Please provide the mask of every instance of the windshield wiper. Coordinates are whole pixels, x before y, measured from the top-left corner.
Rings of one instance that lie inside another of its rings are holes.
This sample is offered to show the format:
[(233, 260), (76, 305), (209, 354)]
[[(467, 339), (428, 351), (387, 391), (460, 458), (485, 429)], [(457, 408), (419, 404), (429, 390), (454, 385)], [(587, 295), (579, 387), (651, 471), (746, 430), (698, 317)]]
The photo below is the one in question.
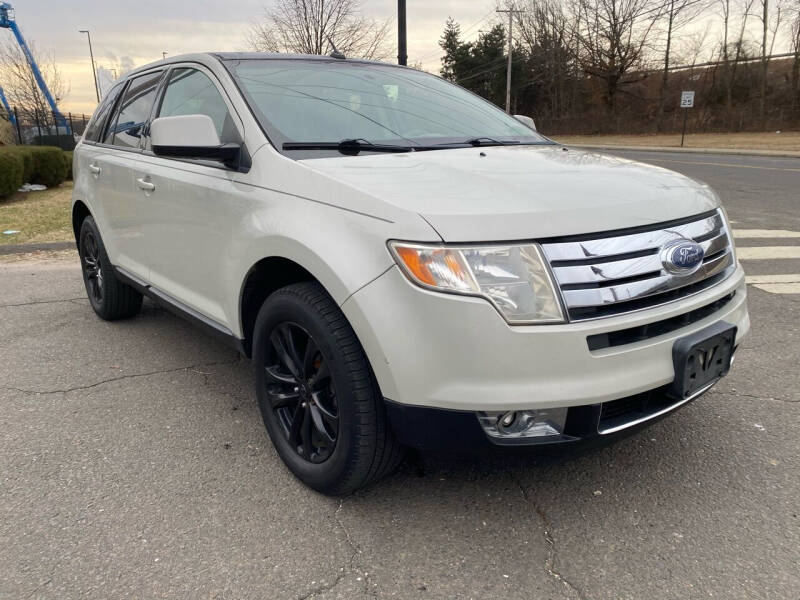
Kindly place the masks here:
[(413, 151), (416, 147), (407, 146), (380, 144), (376, 144), (363, 139), (348, 139), (338, 142), (287, 142), (282, 145), (283, 150), (336, 150), (345, 155), (354, 156), (363, 151), (394, 153), (409, 152)]
[(476, 147), (487, 146), (494, 146), (517, 145), (521, 142), (517, 140), (501, 141), (488, 137), (477, 137), (466, 140), (464, 143), (466, 143)]

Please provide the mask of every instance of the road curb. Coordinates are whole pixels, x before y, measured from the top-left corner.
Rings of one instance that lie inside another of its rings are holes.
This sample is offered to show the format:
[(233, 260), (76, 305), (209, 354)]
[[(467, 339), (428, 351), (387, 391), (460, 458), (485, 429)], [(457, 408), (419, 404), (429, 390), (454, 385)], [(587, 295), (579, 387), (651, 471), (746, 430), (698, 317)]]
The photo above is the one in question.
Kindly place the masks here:
[(56, 251), (74, 249), (76, 248), (75, 242), (45, 242), (41, 243), (20, 244), (8, 245), (0, 245), (0, 255), (21, 254), (25, 254), (40, 251)]
[(724, 155), (757, 156), (779, 158), (800, 158), (800, 152), (786, 151), (779, 151), (748, 149), (726, 149), (704, 148), (691, 148), (669, 147), (613, 145), (603, 144), (598, 145), (590, 144), (591, 145), (581, 144), (576, 145), (568, 144), (564, 145), (582, 149), (599, 150), (613, 150), (636, 151), (681, 153), (698, 154), (717, 154)]

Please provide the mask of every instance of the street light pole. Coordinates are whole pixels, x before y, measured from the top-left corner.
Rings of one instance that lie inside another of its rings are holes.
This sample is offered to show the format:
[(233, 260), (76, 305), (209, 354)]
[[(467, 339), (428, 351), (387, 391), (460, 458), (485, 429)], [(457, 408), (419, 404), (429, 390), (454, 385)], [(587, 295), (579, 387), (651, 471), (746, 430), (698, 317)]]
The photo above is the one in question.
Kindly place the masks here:
[(166, 59), (167, 53), (166, 51), (162, 51), (162, 60)]
[(508, 13), (509, 18), (508, 31), (508, 51), (507, 74), (506, 99), (506, 112), (511, 115), (511, 86), (512, 64), (513, 36), (513, 18), (514, 14), (524, 12), (510, 8), (503, 10), (497, 10), (496, 13)]
[(398, 65), (407, 66), (407, 33), (406, 10), (406, 0), (398, 0)]
[(100, 94), (95, 63), (93, 56), (93, 52), (92, 47), (90, 34), (89, 30), (79, 30), (79, 33), (85, 33), (87, 36), (89, 46), (93, 75), (97, 101), (99, 104), (100, 100)]

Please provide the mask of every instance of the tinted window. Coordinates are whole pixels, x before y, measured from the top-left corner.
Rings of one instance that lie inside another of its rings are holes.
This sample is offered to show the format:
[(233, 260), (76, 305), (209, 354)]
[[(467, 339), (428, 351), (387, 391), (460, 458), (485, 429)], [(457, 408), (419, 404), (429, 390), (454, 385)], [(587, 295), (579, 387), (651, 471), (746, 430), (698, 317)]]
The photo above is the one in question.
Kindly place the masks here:
[(85, 134), (85, 139), (89, 141), (98, 141), (109, 113), (113, 107), (116, 100), (124, 85), (117, 85), (110, 90), (95, 111), (94, 115), (87, 128)]
[(156, 88), (162, 72), (157, 72), (132, 79), (119, 106), (116, 118), (106, 132), (103, 141), (117, 146), (138, 148), (144, 126), (149, 118), (156, 92)]
[(235, 129), (226, 104), (217, 88), (208, 76), (198, 70), (190, 68), (181, 68), (173, 71), (160, 108), (158, 116), (163, 117), (180, 115), (201, 114), (209, 116), (212, 120), (222, 141), (232, 141), (235, 136)]

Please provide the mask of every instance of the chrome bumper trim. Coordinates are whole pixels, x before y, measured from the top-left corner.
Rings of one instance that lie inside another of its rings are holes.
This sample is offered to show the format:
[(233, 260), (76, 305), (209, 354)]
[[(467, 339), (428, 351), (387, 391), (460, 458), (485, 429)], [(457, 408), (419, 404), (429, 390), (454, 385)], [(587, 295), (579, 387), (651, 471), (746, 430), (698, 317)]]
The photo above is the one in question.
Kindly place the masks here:
[(717, 380), (699, 390), (690, 396), (652, 414), (608, 429), (598, 429), (599, 435), (606, 435), (618, 432), (637, 425), (666, 414), (695, 399), (713, 387), (719, 381)]

